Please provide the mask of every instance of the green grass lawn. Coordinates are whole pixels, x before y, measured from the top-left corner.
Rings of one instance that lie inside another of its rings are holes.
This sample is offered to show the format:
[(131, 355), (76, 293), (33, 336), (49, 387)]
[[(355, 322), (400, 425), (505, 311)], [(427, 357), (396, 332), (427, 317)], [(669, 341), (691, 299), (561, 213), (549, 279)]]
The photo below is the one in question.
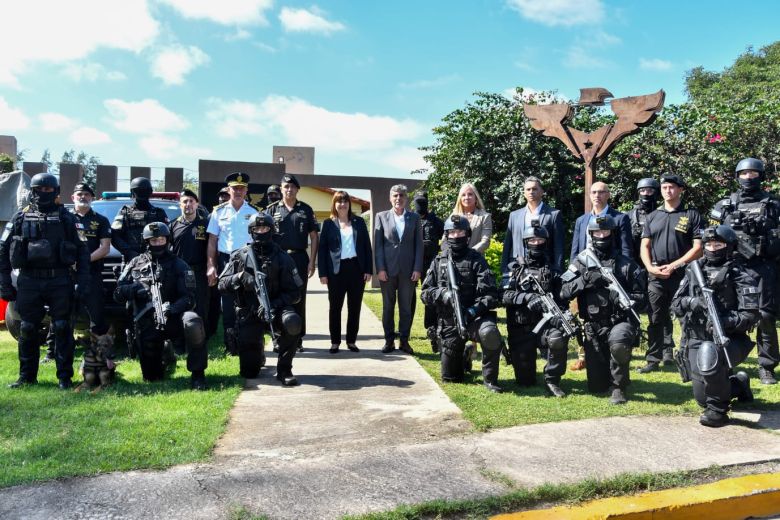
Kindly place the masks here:
[[(482, 387), (481, 364), (475, 361), (473, 371), (464, 384), (445, 383), (441, 381), (439, 355), (432, 352), (423, 324), (423, 305), (418, 301), (410, 340), (418, 361), (477, 429), (482, 430), (526, 424), (612, 416), (698, 414), (700, 409), (694, 400), (690, 383), (682, 384), (676, 367), (665, 367), (662, 371), (644, 375), (637, 374), (635, 369), (644, 364), (643, 353), (645, 346), (635, 349), (631, 365), (632, 381), (627, 393), (630, 402), (621, 406), (610, 405), (606, 395), (596, 396), (587, 393), (585, 371), (565, 372), (561, 386), (568, 395), (563, 399), (547, 398), (541, 386), (529, 388), (516, 385), (512, 368), (501, 361), (499, 382), (505, 389), (504, 394), (493, 394)], [(780, 385), (768, 386), (760, 385), (757, 378), (757, 366), (755, 357), (751, 357), (739, 367), (749, 373), (756, 400), (753, 404), (735, 404), (735, 410), (780, 408)], [(368, 289), (363, 299), (370, 309), (381, 319), (382, 300), (379, 289)], [(506, 338), (505, 309), (499, 309), (499, 327)], [(540, 359), (537, 363), (537, 378), (541, 383), (544, 364)], [(576, 343), (571, 340), (569, 361), (576, 359)]]
[[(226, 425), (229, 411), (244, 383), (238, 375), (238, 358), (221, 355), (221, 336), (212, 338), (209, 365), (206, 372), (209, 391), (197, 392), (189, 390), (190, 377), (185, 360), (179, 360), (175, 374), (162, 382), (144, 383), (137, 360), (122, 359), (117, 368), (117, 383), (99, 393), (64, 391), (58, 390), (54, 363), (40, 366), (37, 385), (14, 390), (6, 388), (18, 375), (17, 344), (6, 330), (0, 334), (0, 458), (3, 462), (3, 470), (0, 474), (0, 487), (53, 478), (143, 468), (159, 468), (206, 459)], [(81, 354), (79, 349), (74, 366), (78, 366)], [(78, 384), (81, 379), (77, 373), (73, 383)]]

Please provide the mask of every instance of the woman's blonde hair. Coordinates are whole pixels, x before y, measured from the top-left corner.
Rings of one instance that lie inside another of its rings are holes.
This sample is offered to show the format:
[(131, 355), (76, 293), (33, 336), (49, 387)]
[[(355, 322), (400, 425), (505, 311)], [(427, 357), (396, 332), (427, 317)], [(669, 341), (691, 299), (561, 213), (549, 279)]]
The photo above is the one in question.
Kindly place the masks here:
[(484, 205), (480, 195), (476, 187), (471, 183), (466, 182), (462, 185), (459, 191), (453, 211), (453, 214), (463, 214), (463, 208), (461, 202), (461, 197), (466, 189), (471, 189), (475, 195), (476, 201), (476, 208), (484, 211)]

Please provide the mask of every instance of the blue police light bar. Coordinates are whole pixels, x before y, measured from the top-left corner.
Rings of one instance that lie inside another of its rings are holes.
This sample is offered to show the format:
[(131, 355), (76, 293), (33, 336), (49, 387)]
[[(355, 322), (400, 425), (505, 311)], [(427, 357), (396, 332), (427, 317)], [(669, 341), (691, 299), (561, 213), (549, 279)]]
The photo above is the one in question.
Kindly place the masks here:
[(106, 199), (127, 198), (131, 197), (131, 193), (129, 192), (104, 191), (101, 198)]

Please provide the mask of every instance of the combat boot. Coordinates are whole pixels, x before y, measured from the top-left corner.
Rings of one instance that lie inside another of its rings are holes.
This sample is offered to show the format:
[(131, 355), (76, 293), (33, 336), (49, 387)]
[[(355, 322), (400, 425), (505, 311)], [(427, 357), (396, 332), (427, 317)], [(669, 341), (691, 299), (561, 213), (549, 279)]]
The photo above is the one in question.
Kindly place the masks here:
[(34, 380), (30, 380), (20, 377), (14, 382), (9, 384), (7, 388), (15, 389), (24, 387), (29, 385), (33, 385), (37, 384), (37, 380), (33, 379)]
[(204, 371), (197, 371), (192, 373), (191, 378), (191, 389), (198, 391), (203, 391), (207, 390), (205, 375)]
[(426, 334), (431, 343), (431, 347), (434, 354), (439, 352), (438, 338), (437, 340), (436, 328), (435, 326), (427, 327)]
[(558, 384), (550, 382), (545, 382), (545, 390), (548, 396), (559, 398), (563, 398), (567, 396), (564, 391), (560, 388)]
[(73, 387), (72, 382), (70, 378), (63, 378), (59, 380), (58, 387), (61, 390), (67, 390)]
[(299, 384), (296, 377), (291, 373), (285, 374), (281, 374), (277, 373), (276, 379), (281, 382), (283, 386), (287, 387), (291, 387), (296, 386)]
[(485, 380), (484, 385), (490, 392), (497, 393), (503, 393), (503, 388), (500, 386), (495, 382), (486, 381)]
[(729, 421), (728, 415), (724, 413), (718, 412), (710, 409), (706, 409), (701, 415), (699, 419), (700, 424), (707, 427), (711, 427), (715, 428), (725, 426)]
[(613, 388), (611, 395), (609, 400), (610, 404), (617, 405), (625, 404), (628, 401), (622, 389), (618, 388)]
[(759, 367), (758, 371), (760, 382), (765, 385), (773, 385), (777, 383), (773, 370), (762, 367)]
[(746, 372), (740, 371), (729, 378), (734, 382), (737, 391), (734, 393), (739, 402), (754, 402), (754, 396), (750, 387), (750, 379)]

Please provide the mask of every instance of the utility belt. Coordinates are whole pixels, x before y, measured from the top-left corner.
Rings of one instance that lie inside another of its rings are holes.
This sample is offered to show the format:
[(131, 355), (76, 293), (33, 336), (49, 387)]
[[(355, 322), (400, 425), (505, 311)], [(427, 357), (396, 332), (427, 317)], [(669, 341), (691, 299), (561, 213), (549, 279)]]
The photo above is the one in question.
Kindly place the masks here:
[(37, 268), (23, 268), (19, 270), (21, 274), (27, 276), (34, 278), (54, 278), (62, 276), (69, 276), (72, 270), (68, 268), (53, 268), (49, 269)]

